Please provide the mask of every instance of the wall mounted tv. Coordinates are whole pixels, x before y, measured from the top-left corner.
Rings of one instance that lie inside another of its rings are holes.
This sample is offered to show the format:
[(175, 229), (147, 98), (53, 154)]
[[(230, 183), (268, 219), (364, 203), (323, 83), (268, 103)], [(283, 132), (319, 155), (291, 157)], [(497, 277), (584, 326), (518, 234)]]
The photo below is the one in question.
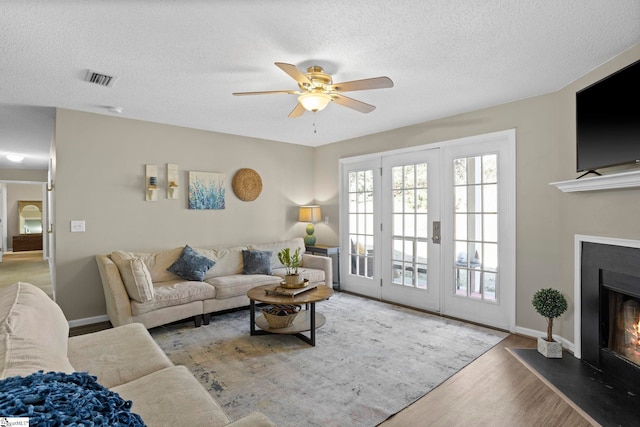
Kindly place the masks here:
[(577, 149), (577, 172), (594, 172), (601, 168), (632, 163), (640, 163), (640, 61), (638, 61), (576, 93)]

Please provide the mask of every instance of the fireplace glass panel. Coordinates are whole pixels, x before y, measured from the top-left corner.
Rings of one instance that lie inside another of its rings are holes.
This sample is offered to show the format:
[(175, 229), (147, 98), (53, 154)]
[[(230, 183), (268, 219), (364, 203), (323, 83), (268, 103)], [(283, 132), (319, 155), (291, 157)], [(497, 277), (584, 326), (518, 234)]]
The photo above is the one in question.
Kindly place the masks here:
[(609, 350), (615, 353), (640, 367), (640, 299), (610, 290), (609, 293), (609, 333), (608, 346)]

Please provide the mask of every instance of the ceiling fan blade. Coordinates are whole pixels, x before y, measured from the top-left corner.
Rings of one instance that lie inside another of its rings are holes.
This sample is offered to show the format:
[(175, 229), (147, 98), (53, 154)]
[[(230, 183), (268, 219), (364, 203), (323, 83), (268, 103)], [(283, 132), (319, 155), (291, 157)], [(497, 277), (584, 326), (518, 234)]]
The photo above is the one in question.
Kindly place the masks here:
[(302, 73), (295, 65), (279, 62), (275, 62), (276, 67), (277, 66), (290, 76), (300, 84), (305, 84), (310, 85), (312, 84), (305, 74)]
[(358, 111), (364, 113), (368, 113), (375, 110), (375, 106), (350, 98), (340, 94), (332, 94), (331, 96), (333, 101), (338, 104)]
[(297, 103), (296, 107), (292, 110), (288, 116), (290, 118), (294, 118), (302, 116), (306, 110), (305, 109), (300, 103)]
[(354, 91), (376, 89), (386, 88), (390, 88), (394, 86), (393, 82), (389, 77), (384, 76), (382, 77), (378, 77), (359, 80), (350, 81), (339, 83), (334, 84), (327, 87), (328, 90), (334, 90), (339, 92)]
[(236, 96), (255, 95), (276, 94), (298, 94), (298, 91), (288, 90), (278, 90), (274, 91), (268, 91), (246, 92), (239, 92), (231, 93)]

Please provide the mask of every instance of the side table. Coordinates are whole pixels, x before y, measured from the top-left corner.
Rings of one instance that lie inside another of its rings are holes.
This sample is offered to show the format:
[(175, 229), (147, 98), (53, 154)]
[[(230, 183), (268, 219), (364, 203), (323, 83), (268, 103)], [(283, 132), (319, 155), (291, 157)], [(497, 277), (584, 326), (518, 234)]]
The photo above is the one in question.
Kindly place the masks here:
[(312, 254), (315, 254), (327, 256), (332, 259), (333, 273), (333, 288), (339, 290), (340, 290), (340, 246), (320, 245), (314, 245), (312, 246), (306, 246), (306, 251)]

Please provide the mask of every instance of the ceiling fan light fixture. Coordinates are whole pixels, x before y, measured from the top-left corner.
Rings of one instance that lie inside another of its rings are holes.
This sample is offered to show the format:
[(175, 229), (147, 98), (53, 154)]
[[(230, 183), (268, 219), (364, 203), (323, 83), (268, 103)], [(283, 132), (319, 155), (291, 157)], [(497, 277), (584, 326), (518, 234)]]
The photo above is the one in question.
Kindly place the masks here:
[(298, 102), (308, 111), (315, 112), (323, 110), (328, 104), (331, 100), (331, 95), (324, 93), (306, 93), (298, 97)]

